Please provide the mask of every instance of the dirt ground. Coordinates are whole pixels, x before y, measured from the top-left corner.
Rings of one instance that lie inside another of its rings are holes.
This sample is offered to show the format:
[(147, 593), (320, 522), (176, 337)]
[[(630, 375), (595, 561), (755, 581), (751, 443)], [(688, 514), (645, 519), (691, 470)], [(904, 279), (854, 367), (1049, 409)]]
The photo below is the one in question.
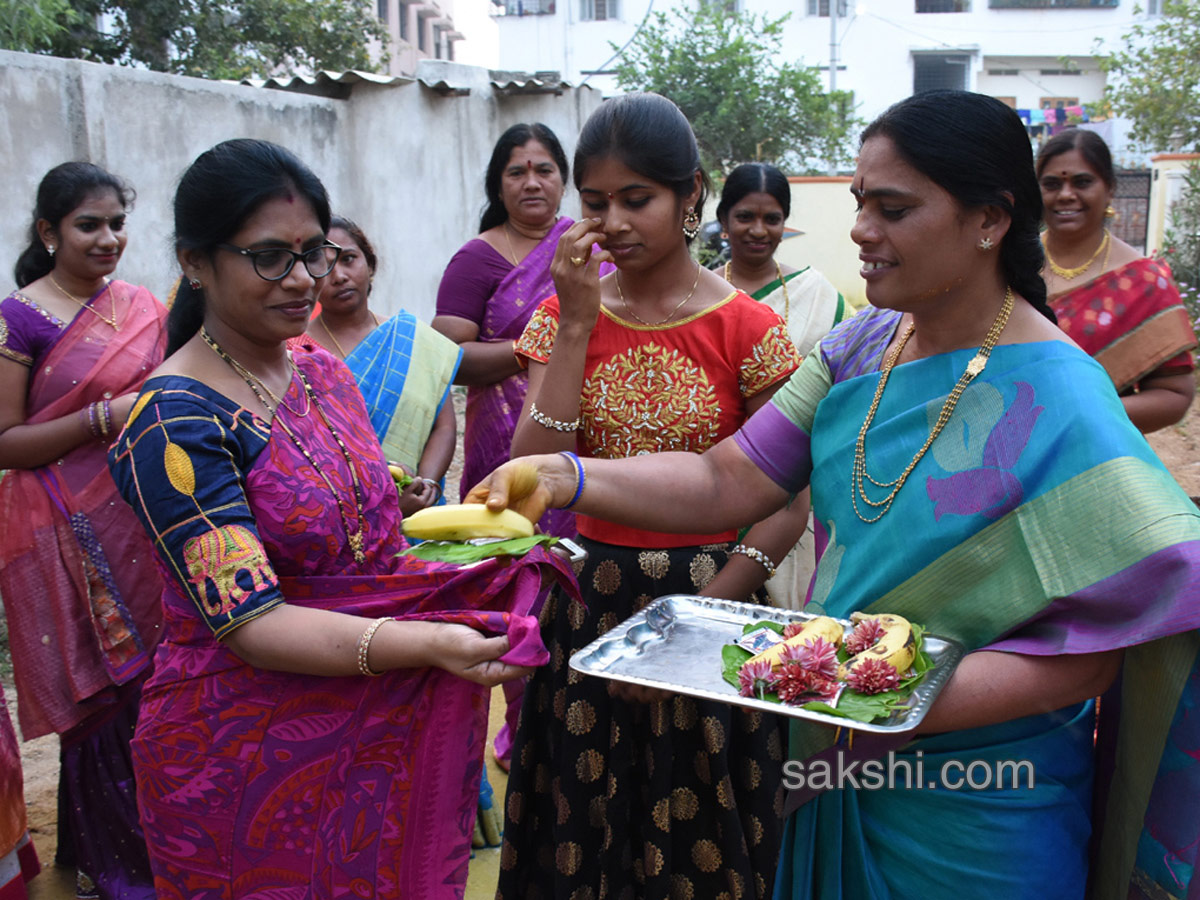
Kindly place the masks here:
[[(43, 873), (30, 884), (31, 900), (56, 900), (73, 897), (73, 882), (68, 874), (52, 866), (55, 842), (57, 777), (58, 771), (58, 743), (55, 735), (22, 743), (21, 750), (30, 830), (43, 863)], [(1152, 446), (1186, 492), (1193, 497), (1200, 497), (1200, 403), (1196, 403), (1184, 421), (1148, 437)], [(478, 865), (472, 864), (472, 884), (467, 896), (492, 896), (487, 887), (478, 883), (482, 877), (494, 882), (495, 861), (490, 858), (499, 851), (477, 852)], [(457, 496), (459, 465), (457, 458), (447, 478), (447, 492), (452, 498)], [(498, 797), (503, 797), (503, 777), (494, 766), (489, 766), (490, 776)], [(11, 680), (5, 677), (4, 688), (15, 723), (16, 699)], [(456, 394), (460, 423), (462, 419), (462, 394)], [(500, 722), (493, 721), (493, 732)]]

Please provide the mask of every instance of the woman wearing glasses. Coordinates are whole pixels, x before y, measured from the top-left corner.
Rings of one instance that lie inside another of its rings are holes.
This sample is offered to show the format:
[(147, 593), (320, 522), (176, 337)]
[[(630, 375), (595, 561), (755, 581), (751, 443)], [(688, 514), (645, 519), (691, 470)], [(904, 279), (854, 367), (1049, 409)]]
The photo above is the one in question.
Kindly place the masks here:
[[(39, 185), (29, 241), (14, 267), (18, 289), (0, 302), (0, 470), (9, 470), (0, 484), (0, 595), (4, 599), (22, 732), (26, 739), (57, 732), (61, 744), (59, 862), (77, 867), (80, 896), (150, 898), (154, 896), (134, 795), (129, 742), (137, 716), (141, 689), (161, 627), (160, 583), (144, 531), (117, 494), (104, 454), (126, 419), (140, 384), (163, 357), (166, 310), (145, 288), (110, 279), (126, 245), (126, 215), (134, 194), (123, 181), (93, 164), (69, 161), (50, 170)], [(18, 797), (11, 801), (0, 789), (0, 808), (15, 808)], [(0, 844), (0, 873), (6, 863), (4, 842)]]
[(175, 201), (176, 248), (186, 281), (170, 314), (168, 360), (149, 378), (109, 459), (117, 484), (153, 537), (164, 578), (165, 633), (133, 745), (139, 800), (160, 897), (367, 894), (391, 897), (461, 896), (476, 805), (488, 688), (546, 659), (530, 610), (545, 566), (562, 567), (541, 550), (512, 563), (494, 560), (464, 571), (403, 556), (398, 496), (351, 372), (330, 353), (288, 353), (286, 341), (303, 333), (314, 305), (317, 281), (333, 268), (339, 249), (325, 239), (331, 222), (327, 194), (316, 176), (287, 150), (267, 142), (235, 139), (203, 153), (181, 179)]

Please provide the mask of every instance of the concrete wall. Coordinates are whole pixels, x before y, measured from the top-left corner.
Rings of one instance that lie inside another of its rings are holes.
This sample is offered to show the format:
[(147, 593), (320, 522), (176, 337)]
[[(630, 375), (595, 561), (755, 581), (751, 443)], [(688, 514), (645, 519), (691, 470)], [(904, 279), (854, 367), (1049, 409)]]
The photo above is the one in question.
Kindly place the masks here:
[[(432, 317), (440, 274), (454, 251), (475, 234), (483, 201), (483, 174), (495, 140), (506, 127), (519, 121), (541, 120), (559, 135), (570, 159), (581, 123), (601, 101), (599, 92), (581, 88), (556, 94), (505, 95), (493, 90), (487, 69), (425, 62), (419, 74), (427, 83), (447, 82), (461, 93), (440, 93), (420, 81), (382, 85), (359, 83), (344, 100), (26, 54), (0, 51), (0, 159), (9, 214), (0, 225), (0, 245), (7, 249), (0, 261), (0, 289), (11, 290), (11, 266), (26, 243), (37, 183), (50, 167), (68, 159), (87, 159), (130, 180), (139, 195), (129, 222), (129, 245), (116, 274), (164, 297), (178, 272), (172, 247), (172, 199), (178, 178), (199, 153), (221, 140), (236, 137), (268, 138), (293, 150), (325, 182), (335, 210), (357, 220), (375, 244), (382, 262), (371, 305), (389, 314), (404, 306), (426, 320)], [(578, 215), (578, 200), (570, 194), (562, 206), (565, 214)]]
[(851, 240), (849, 234), (855, 220), (856, 204), (849, 191), (852, 178), (844, 176), (823, 177), (791, 177), (791, 212), (786, 225), (804, 233), (787, 239), (778, 246), (777, 257), (781, 262), (799, 268), (811, 265), (819, 271), (856, 307), (866, 306), (865, 283), (859, 273), (858, 247)]

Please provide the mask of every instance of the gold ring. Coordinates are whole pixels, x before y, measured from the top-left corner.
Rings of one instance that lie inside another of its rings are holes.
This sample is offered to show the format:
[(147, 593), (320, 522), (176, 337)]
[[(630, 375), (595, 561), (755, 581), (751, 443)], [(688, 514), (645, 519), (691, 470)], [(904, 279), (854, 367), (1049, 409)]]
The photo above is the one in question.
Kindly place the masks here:
[(586, 262), (586, 259), (583, 257), (571, 257), (570, 261), (574, 266), (579, 267), (583, 266)]

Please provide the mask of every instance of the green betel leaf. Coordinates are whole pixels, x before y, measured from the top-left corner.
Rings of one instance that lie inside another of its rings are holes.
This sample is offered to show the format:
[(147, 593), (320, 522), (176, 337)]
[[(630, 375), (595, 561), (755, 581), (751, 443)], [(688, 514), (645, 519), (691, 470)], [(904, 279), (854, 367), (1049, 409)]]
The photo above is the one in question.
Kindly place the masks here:
[(557, 542), (557, 538), (551, 535), (540, 534), (531, 536), (479, 544), (454, 541), (425, 541), (410, 547), (398, 555), (410, 555), (427, 561), (448, 563), (462, 565), (497, 556), (522, 556), (540, 544), (551, 545)]
[(727, 644), (722, 647), (723, 678), (734, 687), (740, 689), (739, 671), (742, 665), (753, 656), (750, 652), (735, 644)]

